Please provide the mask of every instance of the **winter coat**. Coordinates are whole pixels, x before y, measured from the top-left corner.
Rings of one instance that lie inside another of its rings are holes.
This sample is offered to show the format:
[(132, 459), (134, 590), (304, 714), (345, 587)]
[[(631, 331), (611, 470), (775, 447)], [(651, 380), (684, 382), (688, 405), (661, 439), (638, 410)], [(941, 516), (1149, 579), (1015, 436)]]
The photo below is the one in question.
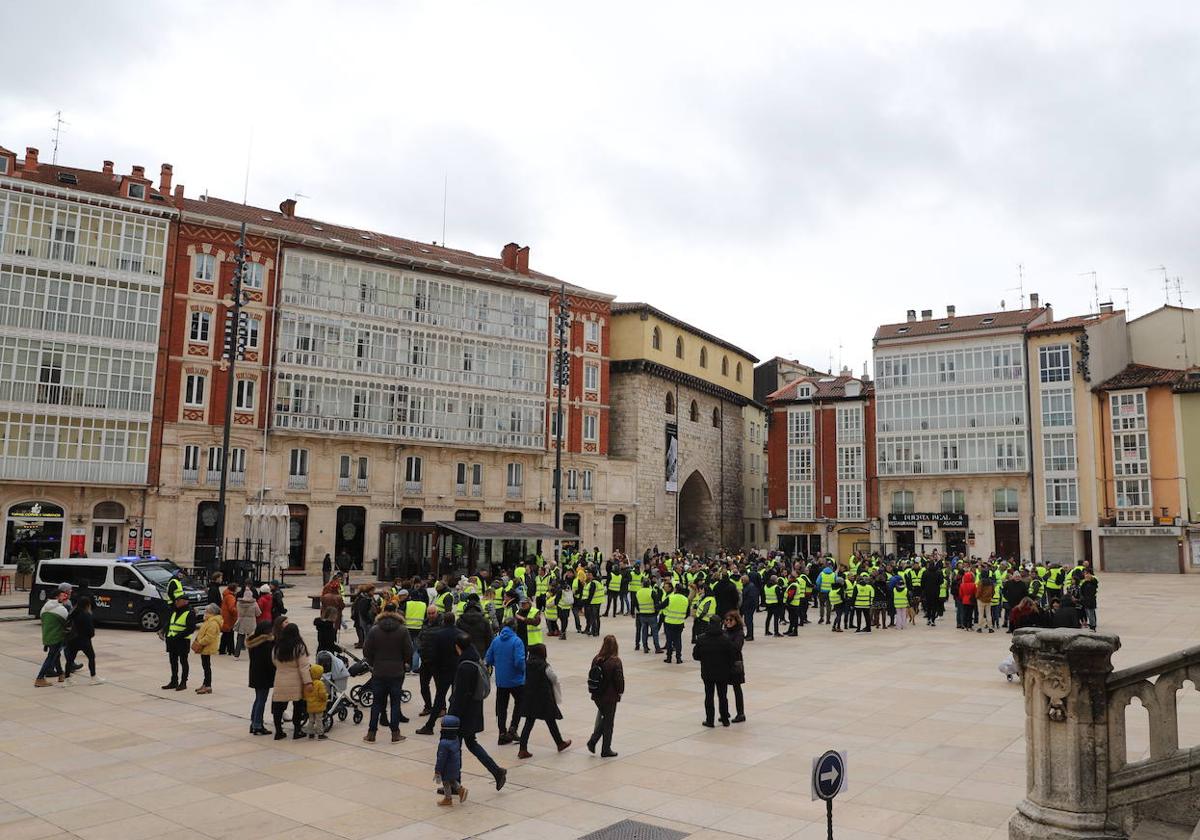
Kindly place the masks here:
[(748, 614), (753, 613), (758, 609), (760, 598), (760, 590), (752, 580), (743, 586), (741, 597), (741, 611)]
[[(435, 774), (444, 782), (461, 782), (461, 742), (455, 733), (447, 737), (439, 738), (435, 768)], [(446, 725), (444, 717), (442, 726)]]
[(261, 609), (253, 597), (250, 589), (237, 602), (237, 618), (234, 629), (237, 633), (248, 636), (254, 633), (258, 623)]
[(286, 702), (303, 700), (305, 687), (311, 682), (310, 663), (307, 653), (300, 654), (294, 661), (281, 662), (272, 651), (272, 663), (275, 668), (272, 702)]
[(493, 631), (490, 623), (480, 609), (466, 608), (458, 620), (457, 627), (469, 635), (473, 645), (481, 657), (485, 655), (494, 637)]
[(1098, 582), (1094, 577), (1090, 579), (1085, 578), (1079, 585), (1080, 606), (1085, 609), (1097, 609), (1097, 604)]
[(966, 605), (970, 605), (975, 601), (976, 587), (973, 574), (966, 571), (959, 584), (958, 591), (958, 596), (959, 602)]
[(274, 638), (270, 633), (259, 636), (251, 636), (246, 643), (249, 660), (248, 687), (255, 689), (269, 689), (273, 687), (275, 676), (275, 668), (272, 659)]
[(716, 611), (718, 615), (723, 615), (730, 610), (737, 609), (739, 596), (736, 588), (732, 582), (726, 579), (722, 579), (713, 586), (713, 594), (716, 600)]
[(1016, 607), (1028, 594), (1028, 585), (1025, 581), (1018, 578), (1013, 578), (1005, 582), (1001, 589), (1003, 599), (1010, 610)]
[(733, 643), (720, 627), (715, 627), (702, 634), (693, 647), (693, 659), (700, 661), (702, 678), (705, 682), (724, 683), (732, 682), (736, 652)]
[(67, 607), (54, 598), (48, 598), (40, 612), (43, 647), (63, 643), (66, 636), (66, 625), (68, 617)]
[(478, 734), (484, 730), (483, 700), (475, 699), (479, 676), (479, 668), (472, 662), (479, 662), (479, 657), (473, 646), (469, 646), (463, 652), (457, 663), (449, 705), (448, 714), (460, 718), (460, 734)]
[(733, 645), (735, 652), (735, 659), (733, 669), (733, 676), (729, 683), (737, 685), (741, 685), (745, 683), (744, 663), (742, 650), (744, 646), (745, 636), (742, 624), (740, 622), (733, 627), (724, 631)]
[(71, 613), (68, 620), (69, 636), (68, 643), (73, 644), (78, 644), (94, 638), (95, 632), (95, 620), (92, 612), (76, 608)]
[(982, 573), (976, 589), (976, 600), (982, 604), (990, 604), (994, 601), (995, 589), (994, 579), (990, 573)]
[(562, 715), (555, 697), (554, 684), (552, 680), (553, 672), (549, 667), (547, 660), (541, 657), (531, 656), (526, 664), (525, 681), (519, 711), (520, 716), (540, 720), (561, 720)]
[(192, 649), (196, 654), (213, 656), (218, 654), (222, 629), (222, 617), (218, 614), (206, 615), (192, 642)]
[(511, 628), (506, 626), (490, 644), (483, 660), (495, 669), (495, 685), (500, 688), (513, 688), (525, 684), (526, 659), (525, 645)]
[(273, 609), (273, 599), (271, 593), (265, 593), (258, 596), (257, 601), (259, 609), (259, 621), (273, 622), (274, 618)]
[(394, 613), (384, 612), (366, 635), (363, 647), (363, 657), (372, 667), (372, 673), (383, 680), (402, 677), (413, 658), (413, 645), (409, 631)]
[(224, 590), (222, 594), (221, 607), (221, 631), (224, 633), (233, 632), (238, 616), (238, 603), (235, 588), (231, 585)]
[(317, 650), (321, 651), (325, 650), (332, 651), (336, 648), (337, 629), (333, 621), (318, 617), (313, 621), (317, 636)]
[(431, 628), (425, 627), (420, 634), (422, 667), (428, 666), (430, 670), (438, 679), (449, 681), (454, 679), (459, 659), (455, 647), (455, 641), (458, 631), (455, 626), (441, 625)]
[(314, 715), (323, 714), (328, 704), (328, 691), (323, 679), (324, 669), (320, 665), (312, 664), (309, 670), (311, 681), (306, 687), (304, 698), (308, 715)]
[(601, 664), (605, 676), (602, 691), (591, 698), (598, 705), (612, 705), (619, 702), (625, 689), (623, 666), (619, 656), (612, 656), (606, 659), (596, 656), (592, 661), (591, 665)]
[(360, 592), (354, 599), (352, 603), (352, 614), (355, 624), (364, 628), (369, 627), (374, 619), (374, 614), (375, 610), (374, 599), (371, 595), (365, 592)]

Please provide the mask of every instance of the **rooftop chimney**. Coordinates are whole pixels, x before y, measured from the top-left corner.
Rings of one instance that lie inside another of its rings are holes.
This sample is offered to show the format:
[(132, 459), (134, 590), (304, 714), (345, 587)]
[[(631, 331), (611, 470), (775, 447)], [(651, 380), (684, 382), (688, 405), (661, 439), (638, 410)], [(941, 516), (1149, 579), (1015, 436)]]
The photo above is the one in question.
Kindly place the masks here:
[(113, 161), (109, 160), (104, 160), (102, 169), (103, 173), (109, 175), (113, 175), (114, 171), (114, 166)]
[(184, 197), (184, 191), (185, 189), (183, 184), (179, 184), (174, 187), (174, 200), (177, 206), (182, 204)]
[(131, 176), (136, 179), (143, 180), (145, 179), (145, 170), (144, 166), (134, 165), (131, 172)]
[(294, 198), (290, 198), (283, 201), (279, 204), (280, 211), (284, 217), (290, 219), (295, 217), (295, 213), (297, 202)]
[(516, 256), (516, 271), (521, 274), (529, 275), (529, 262), (530, 246), (525, 246), (518, 249)]
[(853, 373), (850, 367), (843, 365), (841, 371), (840, 376), (845, 377), (852, 377)]
[(927, 321), (932, 320), (933, 314), (933, 309), (926, 309), (921, 311), (921, 319)]
[(1029, 296), (1030, 308), (1035, 309), (1039, 308), (1040, 302), (1040, 295), (1037, 293), (1031, 293)]
[(951, 318), (955, 317), (956, 313), (956, 305), (947, 305), (946, 309), (947, 317)]
[(160, 183), (158, 189), (159, 193), (166, 197), (171, 191), (171, 187), (173, 167), (168, 163), (161, 164), (160, 179)]
[(36, 172), (38, 169), (38, 149), (31, 147), (27, 147), (23, 170), (29, 172)]
[(909, 309), (907, 312), (907, 322), (915, 322), (917, 319), (917, 312), (913, 309)]
[(1100, 303), (1099, 310), (1101, 314), (1111, 314), (1114, 310), (1114, 305), (1112, 301)]
[(503, 247), (501, 254), (502, 265), (507, 269), (515, 271), (517, 264), (517, 254), (520, 247), (515, 243), (510, 242)]

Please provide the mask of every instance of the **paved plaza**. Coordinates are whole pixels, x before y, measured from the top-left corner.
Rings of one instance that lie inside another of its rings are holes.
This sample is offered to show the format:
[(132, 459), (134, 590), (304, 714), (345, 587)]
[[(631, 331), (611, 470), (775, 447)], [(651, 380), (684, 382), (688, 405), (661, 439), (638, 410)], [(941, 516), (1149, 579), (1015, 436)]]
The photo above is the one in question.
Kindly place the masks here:
[[(336, 724), (326, 743), (249, 737), (245, 658), (214, 657), (214, 694), (159, 692), (169, 673), (158, 638), (134, 630), (100, 629), (95, 641), (104, 686), (32, 687), (41, 654), (36, 622), (0, 622), (0, 836), (5, 840), (81, 837), (86, 840), (319, 838), (567, 840), (627, 819), (673, 828), (693, 838), (807, 839), (825, 837), (824, 806), (809, 800), (810, 759), (829, 747), (848, 751), (849, 788), (835, 804), (835, 836), (841, 840), (1007, 837), (1006, 822), (1025, 789), (1024, 711), (1019, 683), (1007, 684), (995, 666), (1006, 654), (1008, 636), (964, 633), (950, 626), (835, 636), (813, 624), (796, 639), (759, 639), (746, 645), (748, 723), (704, 730), (698, 664), (665, 665), (659, 657), (632, 652), (633, 621), (625, 617), (602, 622), (620, 640), (628, 688), (617, 714), (614, 760), (600, 760), (583, 747), (594, 717), (584, 678), (598, 641), (571, 633), (566, 641), (546, 640), (564, 688), (562, 731), (576, 745), (558, 755), (540, 723), (531, 742), (532, 760), (516, 761), (517, 746), (497, 747), (493, 712), (481, 741), (509, 772), (508, 785), (498, 793), (473, 757), (463, 751), (469, 801), (449, 809), (437, 807), (432, 776), (436, 739), (411, 734), (402, 744), (361, 742), (366, 725)], [(1200, 576), (1105, 575), (1101, 577), (1101, 629), (1121, 636), (1117, 667), (1125, 667), (1194, 644), (1200, 636)], [(1181, 743), (1200, 743), (1200, 693), (1193, 691), (1180, 708)], [(311, 643), (315, 638), (307, 603), (293, 596), (288, 607)], [(1144, 721), (1131, 727), (1130, 758), (1146, 750)], [(193, 683), (199, 685), (199, 662), (193, 656)], [(302, 583), (292, 592), (305, 593), (315, 585)]]

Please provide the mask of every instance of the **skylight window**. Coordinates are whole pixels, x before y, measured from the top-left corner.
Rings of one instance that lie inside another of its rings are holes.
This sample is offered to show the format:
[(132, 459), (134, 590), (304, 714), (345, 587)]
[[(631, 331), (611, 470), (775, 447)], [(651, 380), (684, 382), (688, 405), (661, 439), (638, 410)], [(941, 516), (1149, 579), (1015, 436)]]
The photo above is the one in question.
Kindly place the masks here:
[(991, 316), (982, 319), (981, 322), (982, 325), (989, 325), (995, 322), (995, 318)]

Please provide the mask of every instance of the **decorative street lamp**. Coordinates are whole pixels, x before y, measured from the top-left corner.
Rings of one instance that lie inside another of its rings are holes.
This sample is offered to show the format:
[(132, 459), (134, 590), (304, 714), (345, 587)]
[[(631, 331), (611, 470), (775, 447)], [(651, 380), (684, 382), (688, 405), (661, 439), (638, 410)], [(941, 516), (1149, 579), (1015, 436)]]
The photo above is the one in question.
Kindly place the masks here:
[(217, 527), (216, 568), (221, 571), (224, 561), (227, 481), (233, 406), (236, 382), (235, 373), (236, 361), (244, 358), (248, 335), (247, 317), (242, 312), (242, 307), (246, 302), (242, 286), (246, 264), (246, 224), (242, 222), (235, 260), (235, 268), (232, 281), (232, 293), (221, 301), (226, 308), (222, 365), (227, 375), (226, 384), (223, 438), (221, 456)]
[[(554, 525), (556, 529), (561, 529), (562, 459), (564, 432), (563, 401), (564, 393), (569, 386), (570, 374), (570, 352), (567, 339), (567, 333), (570, 317), (570, 310), (564, 282), (560, 288), (560, 298), (556, 321), (557, 347), (554, 358), (553, 379), (558, 389), (555, 421), (556, 431), (556, 455), (553, 486), (554, 492)], [(555, 539), (555, 559), (559, 560), (559, 541)]]

